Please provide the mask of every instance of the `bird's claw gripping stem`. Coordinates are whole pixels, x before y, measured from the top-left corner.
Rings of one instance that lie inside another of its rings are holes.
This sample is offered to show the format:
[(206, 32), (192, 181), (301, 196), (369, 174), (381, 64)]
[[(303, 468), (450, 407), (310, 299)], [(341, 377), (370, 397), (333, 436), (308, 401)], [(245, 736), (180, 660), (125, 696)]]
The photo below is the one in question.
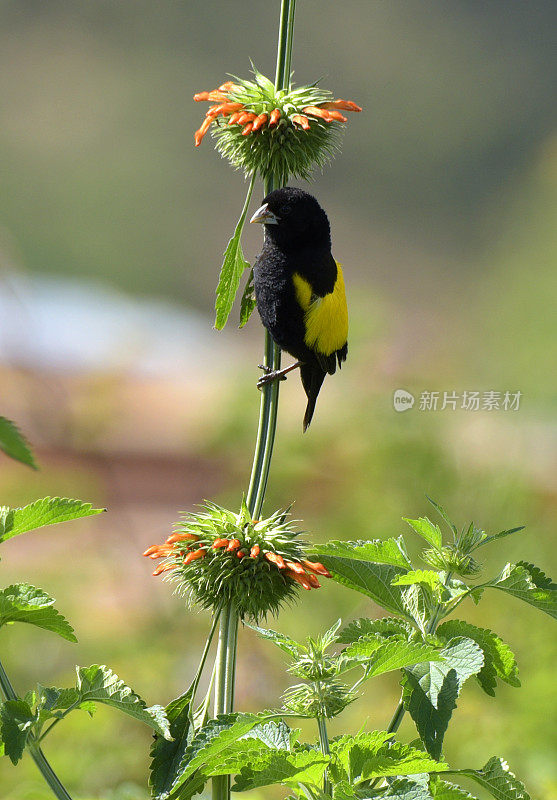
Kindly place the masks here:
[(286, 375), (280, 370), (273, 370), (269, 367), (261, 364), (257, 366), (263, 370), (265, 374), (258, 379), (257, 384), (257, 388), (261, 389), (264, 386), (277, 380), (286, 381)]
[(279, 370), (271, 370), (271, 368), (265, 365), (258, 365), (258, 367), (266, 373), (257, 381), (257, 388), (260, 389), (267, 384), (279, 380), (286, 380), (286, 374), (301, 366), (303, 362), (297, 361), (287, 367)]

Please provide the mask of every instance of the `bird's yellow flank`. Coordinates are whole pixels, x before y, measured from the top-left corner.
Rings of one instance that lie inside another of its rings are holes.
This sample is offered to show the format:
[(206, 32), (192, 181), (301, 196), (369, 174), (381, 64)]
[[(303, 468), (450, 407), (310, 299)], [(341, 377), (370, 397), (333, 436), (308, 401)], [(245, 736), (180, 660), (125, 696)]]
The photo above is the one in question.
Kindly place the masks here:
[(347, 340), (348, 332), (348, 315), (343, 274), (341, 266), (337, 263), (337, 278), (332, 292), (322, 297), (315, 295), (309, 282), (298, 273), (293, 273), (293, 279), (297, 301), (304, 311), (305, 335), (304, 341), (309, 348), (325, 355), (330, 355), (344, 346)]

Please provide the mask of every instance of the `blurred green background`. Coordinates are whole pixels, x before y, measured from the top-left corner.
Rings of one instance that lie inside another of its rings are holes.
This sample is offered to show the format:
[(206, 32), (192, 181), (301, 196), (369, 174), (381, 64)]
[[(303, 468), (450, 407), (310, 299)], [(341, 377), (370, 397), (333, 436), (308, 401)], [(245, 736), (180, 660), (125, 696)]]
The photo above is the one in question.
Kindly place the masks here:
[[(166, 537), (179, 513), (207, 497), (235, 507), (247, 483), (258, 415), (257, 373), (262, 337), (256, 314), (245, 330), (212, 331), (211, 308), (221, 257), (243, 203), (246, 183), (214, 153), (209, 138), (195, 151), (192, 138), (204, 111), (190, 100), (193, 92), (218, 86), (228, 74), (248, 75), (250, 58), (267, 75), (274, 71), (279, 2), (154, 3), (143, 0), (3, 0), (0, 4), (0, 162), (0, 413), (17, 420), (37, 449), (41, 470), (36, 475), (4, 458), (0, 463), (0, 503), (15, 506), (47, 494), (79, 497), (108, 508), (109, 514), (9, 541), (2, 549), (1, 584), (28, 579), (52, 593), (77, 630), (78, 646), (22, 625), (0, 631), (0, 653), (18, 690), (73, 682), (73, 664), (107, 663), (150, 703), (166, 703), (183, 689), (192, 675), (209, 619), (185, 608), (151, 572), (140, 552)], [(302, 437), (303, 394), (295, 376), (284, 385), (267, 511), (295, 502), (294, 512), (314, 539), (384, 537), (404, 532), (402, 517), (429, 513), (425, 493), (441, 501), (459, 525), (471, 520), (491, 531), (524, 523), (527, 531), (486, 551), (486, 576), (508, 560), (527, 559), (555, 574), (557, 442), (556, 414), (557, 172), (555, 5), (554, 1), (298, 0), (293, 60), (297, 82), (320, 80), (337, 95), (360, 103), (365, 113), (349, 117), (342, 154), (311, 186), (331, 218), (335, 254), (346, 270), (351, 314), (350, 357), (342, 374), (326, 381), (310, 431)], [(470, 683), (462, 694), (446, 739), (446, 756), (456, 767), (481, 766), (491, 754), (503, 755), (539, 800), (557, 797), (554, 663), (557, 647), (551, 619), (496, 592), (477, 607), (460, 607), (473, 622), (495, 630), (517, 651), (523, 687), (501, 687), (494, 701)], [(78, 713), (52, 734), (45, 749), (75, 798), (145, 799), (149, 731), (102, 707), (93, 722)], [(241, 632), (237, 705), (242, 710), (275, 705), (287, 682), (281, 656), (247, 630)], [(380, 613), (366, 599), (329, 584), (268, 624), (298, 637), (338, 619)], [(386, 725), (399, 698), (396, 675), (372, 681), (364, 696), (331, 725), (333, 732)], [(15, 769), (5, 758), (0, 764), (2, 800), (42, 800), (50, 796), (29, 758)], [(522, 392), (519, 410), (440, 410), (444, 392)], [(415, 406), (404, 414), (393, 411), (393, 392), (401, 387), (415, 395)], [(261, 231), (246, 230), (244, 251), (251, 260), (258, 251)], [(419, 410), (423, 391), (440, 391), (438, 411)], [(412, 726), (405, 721), (400, 736), (412, 738)]]

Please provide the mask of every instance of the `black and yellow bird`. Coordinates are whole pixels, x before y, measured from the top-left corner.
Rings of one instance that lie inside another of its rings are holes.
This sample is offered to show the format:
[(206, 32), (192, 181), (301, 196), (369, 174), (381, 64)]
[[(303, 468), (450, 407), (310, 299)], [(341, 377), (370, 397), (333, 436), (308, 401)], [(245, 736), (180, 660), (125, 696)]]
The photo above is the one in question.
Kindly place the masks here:
[(249, 222), (264, 223), (265, 231), (263, 248), (254, 265), (254, 284), (257, 306), (262, 322), (278, 345), (296, 359), (295, 363), (283, 369), (265, 374), (258, 383), (260, 387), (271, 380), (285, 379), (288, 372), (299, 366), (303, 387), (308, 399), (303, 424), (304, 432), (311, 422), (317, 397), (326, 374), (333, 374), (347, 357), (348, 315), (342, 269), (332, 256), (330, 229), (327, 215), (313, 196), (297, 188), (288, 187), (270, 192)]

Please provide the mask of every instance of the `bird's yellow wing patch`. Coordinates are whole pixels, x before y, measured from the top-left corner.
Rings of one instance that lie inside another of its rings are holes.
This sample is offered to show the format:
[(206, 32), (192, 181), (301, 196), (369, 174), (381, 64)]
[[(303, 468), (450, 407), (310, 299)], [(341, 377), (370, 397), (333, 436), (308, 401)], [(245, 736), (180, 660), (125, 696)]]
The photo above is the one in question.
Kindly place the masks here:
[(344, 346), (347, 340), (348, 330), (348, 316), (343, 273), (341, 267), (337, 263), (337, 276), (333, 291), (322, 297), (315, 295), (309, 282), (298, 273), (294, 273), (293, 278), (297, 301), (305, 312), (305, 343), (309, 348), (325, 355), (330, 355)]

